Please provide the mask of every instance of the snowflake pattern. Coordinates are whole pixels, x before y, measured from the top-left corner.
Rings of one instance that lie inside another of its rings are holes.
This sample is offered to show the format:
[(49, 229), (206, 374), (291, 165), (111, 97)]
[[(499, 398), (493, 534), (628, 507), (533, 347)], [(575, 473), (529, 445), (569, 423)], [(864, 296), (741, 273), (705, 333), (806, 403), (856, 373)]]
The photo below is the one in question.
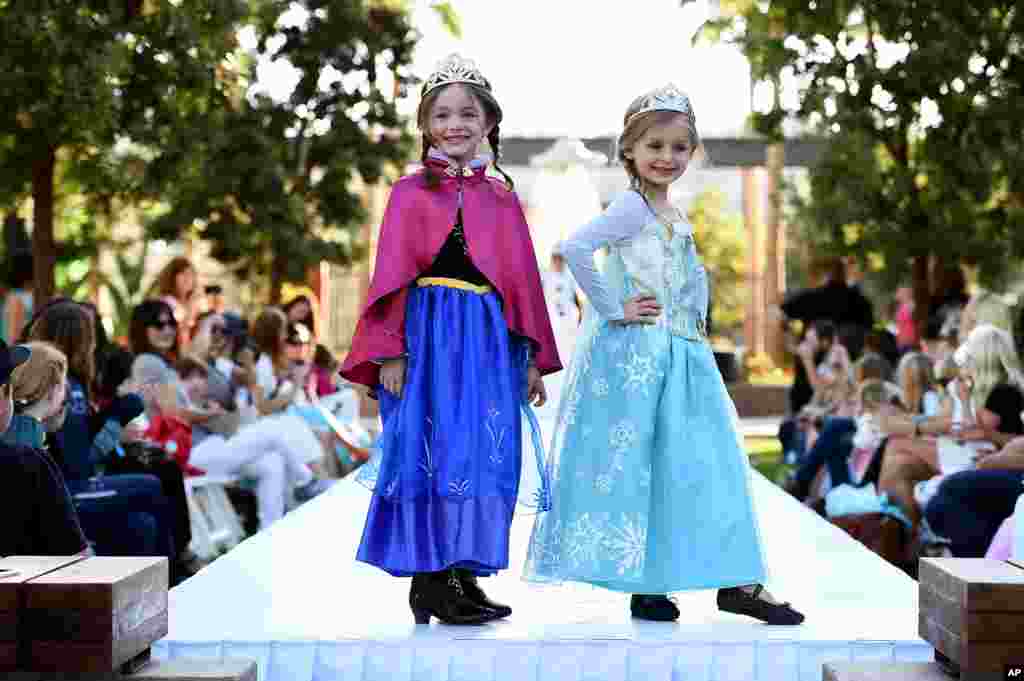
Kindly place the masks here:
[(581, 400), (581, 394), (576, 385), (574, 385), (569, 394), (567, 400), (564, 415), (564, 421), (566, 425), (574, 425), (577, 420), (579, 407)]
[(644, 568), (645, 557), (647, 545), (647, 527), (637, 518), (628, 518), (624, 513), (622, 522), (609, 528), (610, 532), (605, 541), (605, 546), (617, 564), (617, 571), (619, 575), (641, 572)]
[(637, 438), (637, 430), (632, 421), (627, 419), (618, 422), (611, 428), (609, 436), (609, 444), (612, 449), (617, 452), (624, 452), (631, 448), (635, 443)]
[(607, 474), (601, 474), (596, 477), (594, 485), (596, 490), (600, 493), (607, 495), (611, 493), (614, 485), (614, 481), (611, 475)]
[(601, 553), (603, 534), (602, 524), (592, 521), (588, 513), (583, 513), (576, 520), (567, 527), (562, 539), (565, 547), (566, 558), (577, 568), (597, 561)]
[(606, 513), (581, 513), (564, 525), (559, 521), (541, 520), (535, 528), (531, 541), (528, 570), (541, 574), (568, 577), (572, 576), (605, 574), (613, 572), (627, 579), (637, 579), (642, 577), (647, 549), (647, 532), (646, 517), (637, 513)]
[(392, 497), (395, 491), (398, 481), (396, 477), (385, 487), (383, 492), (383, 496), (388, 497)]
[(653, 354), (641, 354), (637, 351), (635, 346), (630, 346), (628, 358), (617, 365), (625, 375), (625, 389), (632, 391), (638, 391), (647, 396), (649, 388), (656, 378), (655, 361)]
[(597, 378), (593, 380), (591, 387), (594, 395), (599, 398), (603, 398), (608, 396), (610, 390), (609, 385), (607, 380), (603, 378)]

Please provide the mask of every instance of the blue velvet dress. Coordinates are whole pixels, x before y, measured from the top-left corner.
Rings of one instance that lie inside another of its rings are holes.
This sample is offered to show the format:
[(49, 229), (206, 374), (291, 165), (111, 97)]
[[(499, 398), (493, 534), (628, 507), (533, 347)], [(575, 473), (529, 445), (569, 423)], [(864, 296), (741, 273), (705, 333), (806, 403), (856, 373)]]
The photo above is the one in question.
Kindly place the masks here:
[[(500, 299), (468, 258), (460, 226), (456, 225), (433, 267), (422, 275), (409, 293), (405, 320), (406, 374), (401, 398), (378, 386), (383, 431), (378, 449), (356, 477), (374, 491), (356, 558), (400, 577), (458, 567), (486, 576), (509, 566), (509, 528), (519, 498), (529, 507), (544, 509), (548, 493), (542, 477), (543, 463), (536, 426), (524, 398), (529, 349), (527, 343), (509, 332)], [(530, 420), (525, 444), (537, 453), (524, 459), (524, 412)]]

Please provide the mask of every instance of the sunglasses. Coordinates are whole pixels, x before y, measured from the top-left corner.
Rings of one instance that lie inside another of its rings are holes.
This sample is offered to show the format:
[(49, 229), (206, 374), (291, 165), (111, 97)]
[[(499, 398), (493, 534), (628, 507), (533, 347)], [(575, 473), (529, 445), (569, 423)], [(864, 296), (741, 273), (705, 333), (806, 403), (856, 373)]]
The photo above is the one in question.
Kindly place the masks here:
[(157, 321), (150, 322), (147, 326), (151, 328), (159, 329), (170, 328), (177, 328), (177, 322), (174, 320), (155, 320)]

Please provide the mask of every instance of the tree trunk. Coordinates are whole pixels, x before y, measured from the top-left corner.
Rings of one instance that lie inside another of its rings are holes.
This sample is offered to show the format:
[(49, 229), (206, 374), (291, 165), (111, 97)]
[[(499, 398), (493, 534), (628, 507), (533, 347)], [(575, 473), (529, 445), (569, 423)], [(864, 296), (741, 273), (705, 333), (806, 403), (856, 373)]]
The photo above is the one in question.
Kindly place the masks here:
[(285, 282), (285, 275), (287, 268), (283, 255), (275, 251), (272, 257), (271, 276), (269, 296), (269, 304), (276, 306), (282, 304), (282, 298), (283, 286)]
[(771, 311), (781, 305), (785, 289), (785, 229), (783, 223), (783, 207), (785, 148), (784, 142), (769, 145), (766, 150), (766, 159), (768, 182), (768, 207), (765, 225), (764, 264), (764, 278), (765, 294), (763, 300), (762, 320), (765, 325), (764, 333), (766, 350), (776, 366), (781, 366), (785, 360), (785, 338), (780, 325), (775, 321)]
[(920, 338), (924, 338), (928, 319), (931, 313), (931, 296), (929, 270), (930, 255), (924, 254), (915, 256), (912, 262), (912, 287), (914, 303), (913, 312), (914, 321)]
[(55, 283), (56, 250), (54, 234), (54, 192), (56, 157), (56, 149), (51, 147), (45, 150), (43, 154), (36, 162), (32, 170), (33, 220), (32, 242), (34, 277), (34, 307), (39, 308), (54, 295)]

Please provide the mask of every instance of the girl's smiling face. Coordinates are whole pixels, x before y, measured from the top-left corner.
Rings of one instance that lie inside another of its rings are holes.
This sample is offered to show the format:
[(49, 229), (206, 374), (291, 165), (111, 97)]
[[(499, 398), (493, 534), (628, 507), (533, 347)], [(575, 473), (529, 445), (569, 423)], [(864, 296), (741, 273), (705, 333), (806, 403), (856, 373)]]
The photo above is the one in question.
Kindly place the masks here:
[(667, 187), (682, 176), (689, 164), (693, 149), (693, 144), (685, 115), (679, 114), (665, 122), (652, 124), (635, 143), (627, 155), (634, 163), (638, 174), (646, 186), (659, 189)]
[(428, 121), (428, 135), (432, 145), (458, 164), (464, 165), (474, 158), (482, 141), (489, 133), (493, 127), (478, 99), (464, 85), (454, 84), (446, 87), (438, 94), (430, 109)]

